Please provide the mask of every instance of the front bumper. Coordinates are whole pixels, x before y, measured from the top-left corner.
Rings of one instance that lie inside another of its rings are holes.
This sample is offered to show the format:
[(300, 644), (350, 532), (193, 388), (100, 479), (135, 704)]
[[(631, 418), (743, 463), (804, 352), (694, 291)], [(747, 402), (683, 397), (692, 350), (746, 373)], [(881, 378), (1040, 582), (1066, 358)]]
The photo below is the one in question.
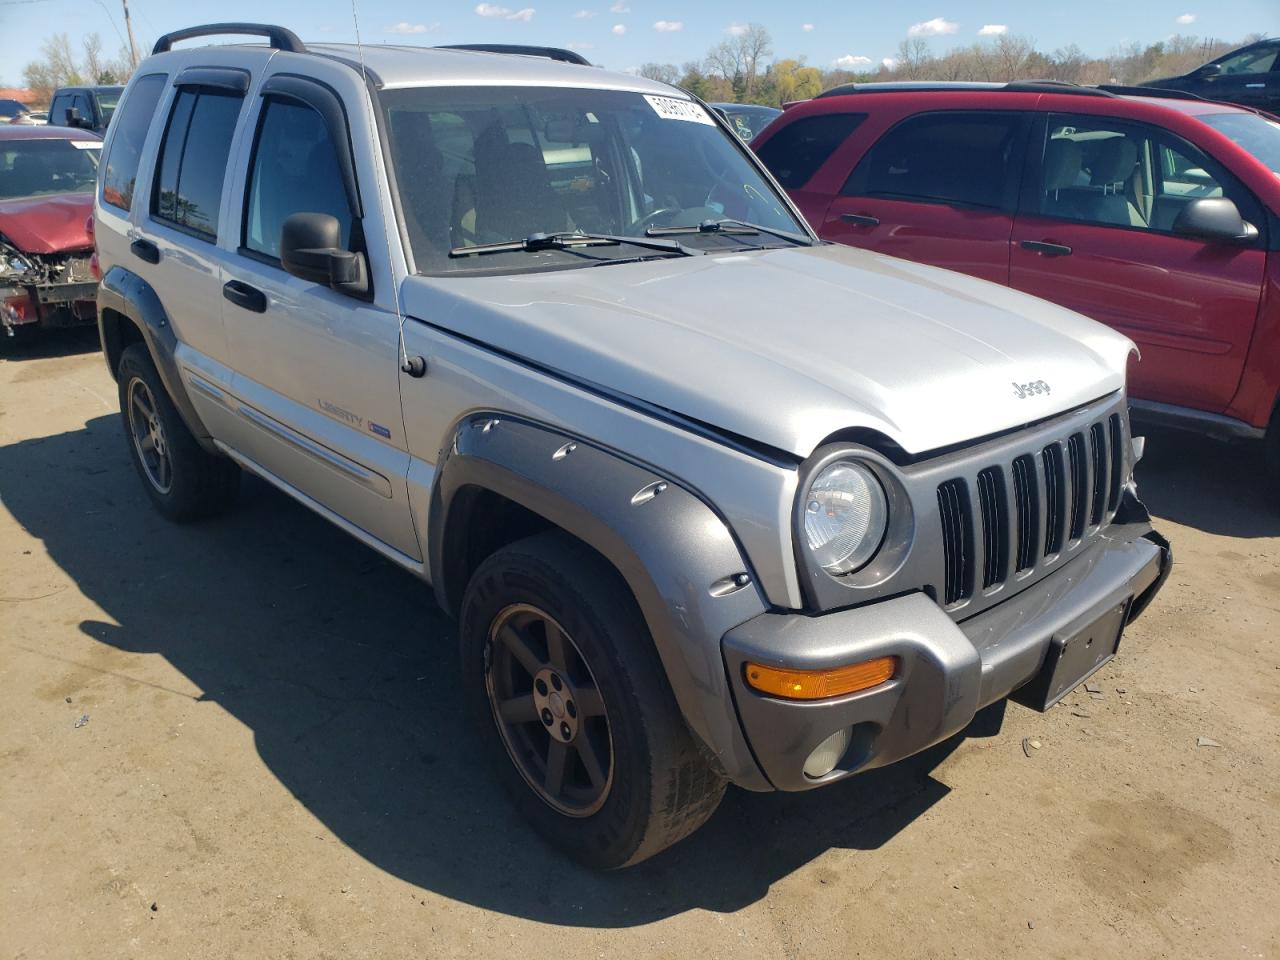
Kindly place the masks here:
[[(865, 606), (819, 616), (765, 613), (731, 630), (723, 637), (723, 650), (743, 729), (761, 769), (777, 789), (806, 790), (908, 757), (964, 729), (980, 708), (1010, 695), (1038, 676), (1054, 638), (1072, 635), (1124, 603), (1131, 623), (1160, 588), (1172, 562), (1168, 544), (1144, 522), (1114, 524), (1096, 543), (1061, 569), (1000, 604), (957, 624), (923, 593), (914, 593)], [(788, 669), (825, 669), (884, 656), (900, 658), (894, 678), (872, 689), (830, 700), (799, 702), (765, 696), (748, 687), (744, 678), (747, 661)], [(842, 729), (852, 729), (851, 745), (834, 771), (814, 780), (802, 771), (807, 758), (819, 744)]]
[(47, 326), (63, 326), (94, 322), (96, 318), (96, 301), (97, 281), (78, 281), (71, 282), (23, 285), (0, 285), (0, 327), (9, 328), (30, 324), (39, 324)]

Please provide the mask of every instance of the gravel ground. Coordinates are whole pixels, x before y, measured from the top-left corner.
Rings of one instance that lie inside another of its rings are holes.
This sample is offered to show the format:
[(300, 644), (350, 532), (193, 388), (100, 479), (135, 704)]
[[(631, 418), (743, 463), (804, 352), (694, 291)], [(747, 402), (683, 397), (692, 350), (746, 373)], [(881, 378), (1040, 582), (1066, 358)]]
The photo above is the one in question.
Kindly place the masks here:
[(855, 957), (1278, 958), (1280, 940), (1280, 511), (1265, 499), (1256, 454), (1172, 435), (1152, 435), (1138, 478), (1178, 561), (1163, 595), (1125, 637), (1119, 658), (1096, 675), (1097, 697), (1081, 691), (1045, 715), (1015, 706), (913, 760), (810, 795), (754, 795), (732, 790), (710, 825), (690, 840), (631, 872), (600, 877), (572, 867), (535, 839), (498, 793), (462, 718), (451, 624), (434, 606), (428, 589), (262, 483), (246, 481), (241, 506), (227, 518), (195, 527), (168, 526), (150, 507), (125, 455), (113, 384), (89, 335), (55, 336), (0, 363), (0, 957), (371, 957)]

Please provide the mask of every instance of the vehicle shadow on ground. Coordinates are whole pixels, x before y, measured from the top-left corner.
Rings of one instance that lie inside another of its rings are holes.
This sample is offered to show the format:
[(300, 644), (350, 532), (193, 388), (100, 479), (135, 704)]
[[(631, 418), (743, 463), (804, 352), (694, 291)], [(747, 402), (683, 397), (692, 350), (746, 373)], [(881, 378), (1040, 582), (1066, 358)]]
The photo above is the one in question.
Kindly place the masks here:
[(37, 332), (10, 339), (0, 327), (0, 361), (21, 361), (79, 355), (99, 350), (100, 344), (96, 326), (87, 325), (35, 331)]
[(1280, 491), (1270, 490), (1261, 444), (1228, 444), (1187, 432), (1134, 424), (1135, 433), (1146, 436), (1145, 453), (1136, 470), (1139, 495), (1154, 516), (1216, 535), (1247, 538), (1280, 536)]
[[(161, 654), (203, 692), (200, 701), (221, 706), (252, 730), (260, 756), (279, 781), (342, 842), (382, 870), (441, 895), (491, 910), (551, 923), (603, 927), (631, 926), (696, 908), (732, 912), (765, 896), (773, 883), (832, 848), (876, 849), (946, 795), (948, 788), (929, 774), (961, 742), (958, 737), (904, 763), (814, 793), (757, 795), (731, 789), (715, 818), (694, 837), (634, 870), (602, 876), (573, 866), (535, 837), (509, 804), (489, 768), (460, 698), (454, 626), (436, 607), (428, 588), (262, 482), (246, 480), (240, 505), (228, 517), (196, 526), (170, 526), (153, 510), (126, 455), (117, 417), (104, 415), (80, 430), (0, 447), (4, 505), (112, 622), (86, 621), (79, 626), (88, 636), (126, 652)], [(299, 843), (316, 842), (309, 829)]]

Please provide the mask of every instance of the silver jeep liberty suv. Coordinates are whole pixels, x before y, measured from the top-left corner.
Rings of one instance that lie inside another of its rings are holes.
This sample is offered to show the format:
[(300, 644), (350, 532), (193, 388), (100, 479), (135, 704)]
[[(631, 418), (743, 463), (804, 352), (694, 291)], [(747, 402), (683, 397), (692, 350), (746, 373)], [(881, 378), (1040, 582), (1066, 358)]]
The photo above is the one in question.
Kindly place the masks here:
[[(464, 684), (514, 803), (561, 849), (600, 868), (636, 864), (691, 833), (713, 813), (728, 782), (753, 791), (811, 789), (904, 758), (962, 730), (980, 708), (1009, 696), (1043, 710), (1106, 661), (1167, 574), (1171, 556), (1135, 495), (1131, 474), (1142, 445), (1130, 435), (1124, 387), (1131, 342), (1092, 321), (1011, 290), (934, 268), (820, 242), (771, 177), (712, 110), (671, 86), (601, 70), (557, 49), (306, 45), (282, 27), (221, 23), (164, 36), (131, 80), (107, 139), (96, 212), (101, 344), (118, 385), (126, 438), (146, 491), (163, 514), (179, 522), (209, 516), (232, 503), (241, 469), (260, 476), (427, 582), (458, 621)], [(211, 34), (251, 34), (266, 43), (171, 49), (176, 42)]]

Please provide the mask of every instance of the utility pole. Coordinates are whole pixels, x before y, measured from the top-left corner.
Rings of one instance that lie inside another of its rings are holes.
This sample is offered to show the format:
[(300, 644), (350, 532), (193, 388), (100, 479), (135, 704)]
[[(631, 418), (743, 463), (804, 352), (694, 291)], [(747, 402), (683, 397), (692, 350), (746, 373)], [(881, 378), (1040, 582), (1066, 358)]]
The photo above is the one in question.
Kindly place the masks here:
[(131, 62), (131, 68), (136, 68), (139, 60), (136, 45), (128, 4), (128, 0), (122, 0), (123, 11), (129, 43)]

